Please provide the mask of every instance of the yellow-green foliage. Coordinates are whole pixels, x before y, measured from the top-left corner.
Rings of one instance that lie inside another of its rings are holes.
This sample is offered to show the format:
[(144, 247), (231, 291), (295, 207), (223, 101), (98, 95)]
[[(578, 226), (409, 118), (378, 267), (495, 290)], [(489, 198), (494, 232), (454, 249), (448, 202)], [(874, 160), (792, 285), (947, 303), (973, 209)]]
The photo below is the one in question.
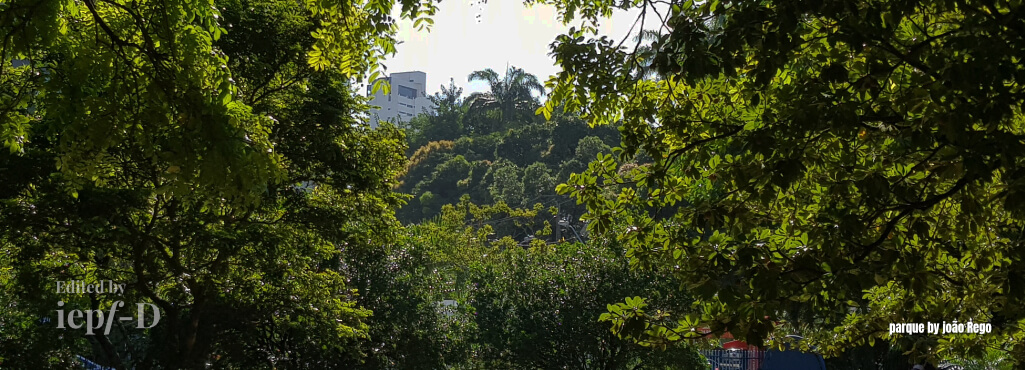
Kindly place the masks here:
[(441, 141), (432, 141), (417, 150), (410, 159), (405, 168), (404, 175), (425, 161), (431, 154), (440, 153), (451, 151), (454, 147), (454, 141), (443, 140)]

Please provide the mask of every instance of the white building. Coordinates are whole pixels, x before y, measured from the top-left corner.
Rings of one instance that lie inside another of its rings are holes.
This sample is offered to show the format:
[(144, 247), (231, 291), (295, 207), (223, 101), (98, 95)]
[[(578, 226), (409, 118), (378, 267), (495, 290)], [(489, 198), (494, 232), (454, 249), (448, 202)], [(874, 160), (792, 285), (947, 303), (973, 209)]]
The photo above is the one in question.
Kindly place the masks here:
[(390, 93), (386, 95), (382, 88), (372, 95), (372, 83), (367, 88), (367, 95), (373, 98), (369, 104), (378, 108), (372, 108), (370, 112), (370, 122), (372, 127), (376, 127), (379, 121), (402, 122), (407, 122), (412, 118), (424, 112), (433, 112), (434, 104), (427, 99), (426, 90), (426, 73), (418, 71), (392, 73), (389, 77), (383, 78), (390, 82)]

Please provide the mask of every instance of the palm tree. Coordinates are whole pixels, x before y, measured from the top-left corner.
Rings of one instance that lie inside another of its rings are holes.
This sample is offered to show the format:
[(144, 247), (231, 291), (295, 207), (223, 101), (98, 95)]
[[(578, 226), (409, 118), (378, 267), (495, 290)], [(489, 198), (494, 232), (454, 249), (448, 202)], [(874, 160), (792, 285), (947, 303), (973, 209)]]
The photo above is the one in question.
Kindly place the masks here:
[[(627, 65), (633, 68), (633, 77), (638, 80), (661, 80), (665, 78), (655, 61), (657, 55), (669, 52), (660, 48), (669, 40), (664, 40), (665, 35), (659, 30), (641, 30), (638, 34), (633, 37), (633, 41), (638, 45), (633, 53), (628, 56)], [(722, 16), (710, 17), (703, 21), (710, 42), (721, 35), (725, 26), (725, 18)]]
[(628, 65), (632, 65), (636, 70), (634, 74), (634, 78), (640, 80), (660, 80), (662, 77), (657, 69), (654, 65), (654, 57), (659, 51), (654, 43), (662, 36), (660, 32), (655, 30), (642, 30), (632, 39), (640, 45), (635, 50), (631, 57), (635, 54), (638, 58), (635, 63), (632, 59), (627, 61)]
[(527, 73), (522, 69), (514, 67), (508, 67), (504, 78), (500, 78), (497, 72), (489, 68), (471, 73), (468, 78), (469, 82), (478, 81), (488, 82), (489, 91), (470, 94), (464, 103), (468, 106), (468, 113), (481, 121), (490, 121), (482, 118), (493, 112), (498, 114), (497, 121), (491, 120), (496, 124), (488, 128), (499, 128), (520, 119), (533, 117), (535, 109), (540, 105), (538, 98), (533, 95), (534, 91), (540, 95), (544, 95), (544, 88), (535, 75)]

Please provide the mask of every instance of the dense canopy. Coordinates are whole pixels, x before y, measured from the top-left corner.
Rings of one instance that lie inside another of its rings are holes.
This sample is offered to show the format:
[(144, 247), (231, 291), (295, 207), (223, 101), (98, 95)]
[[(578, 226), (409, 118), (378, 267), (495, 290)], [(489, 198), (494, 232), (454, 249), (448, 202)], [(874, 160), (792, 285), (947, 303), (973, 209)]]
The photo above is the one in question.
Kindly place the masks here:
[[(623, 333), (653, 343), (679, 340), (687, 327), (707, 325), (717, 332), (728, 330), (755, 343), (805, 324), (806, 343), (836, 354), (851, 345), (885, 338), (918, 355), (934, 357), (993, 348), (1008, 350), (1018, 361), (1025, 360), (1025, 313), (1020, 292), (1022, 285), (1023, 173), (1022, 59), (1025, 55), (1025, 10), (1019, 2), (943, 1), (746, 1), (586, 3), (553, 0), (563, 18), (593, 20), (617, 7), (640, 9), (644, 28), (657, 30), (658, 37), (646, 46), (589, 36), (586, 28), (560, 37), (550, 46), (563, 70), (549, 82), (553, 95), (541, 113), (547, 114), (561, 103), (597, 124), (622, 122), (624, 137), (619, 157), (606, 156), (560, 189), (587, 204), (593, 229), (629, 244), (631, 261), (638, 267), (674, 271), (701, 303), (701, 314), (675, 314), (671, 323), (646, 317), (654, 325)], [(992, 322), (994, 334), (921, 336), (889, 335), (888, 322), (954, 321)], [(623, 173), (617, 167), (638, 151), (649, 153), (655, 163)], [(660, 78), (640, 79), (637, 72), (651, 65)], [(630, 321), (634, 315), (612, 312), (619, 320)]]
[[(0, 136), (5, 144), (0, 156), (0, 247), (4, 252), (0, 360), (5, 368), (68, 368), (69, 353), (88, 355), (99, 363), (120, 368), (191, 368), (207, 364), (249, 367), (320, 367), (359, 357), (354, 341), (367, 335), (368, 310), (357, 305), (337, 255), (346, 250), (379, 248), (394, 238), (396, 224), (391, 211), (402, 199), (389, 188), (403, 163), (401, 133), (391, 127), (371, 131), (360, 119), (367, 106), (354, 92), (351, 82), (377, 70), (383, 53), (394, 52), (392, 3), (304, 2), (245, 0), (214, 2), (111, 1), (4, 1), (0, 6), (0, 33), (2, 39)], [(159, 325), (151, 329), (126, 328), (81, 339), (44, 323), (52, 322), (60, 300), (66, 310), (107, 309), (116, 302), (155, 304), (163, 313)], [(57, 281), (119, 281), (127, 284), (124, 295), (63, 295), (53, 289)], [(431, 3), (405, 2), (402, 16), (419, 19), (433, 12)]]
[[(396, 52), (397, 16), (429, 29), (438, 8), (435, 0), (313, 1), (0, 0), (0, 320), (0, 368), (69, 368), (85, 361), (116, 368), (698, 369), (706, 364), (694, 348), (714, 345), (725, 332), (756, 346), (785, 346), (837, 357), (832, 364), (858, 369), (868, 362), (1025, 362), (1025, 126), (1025, 6), (1019, 1), (928, 0), (626, 1), (529, 0), (528, 4), (551, 4), (572, 28), (549, 45), (560, 71), (543, 85), (528, 71), (508, 65), (503, 74), (485, 67), (466, 76), (489, 87), (465, 97), (454, 81), (430, 98), (436, 109), (406, 122), (370, 128), (361, 83), (380, 80), (383, 59)], [(62, 328), (62, 310), (108, 310), (119, 302), (154, 304), (163, 317), (152, 329), (118, 324), (111, 333)], [(993, 333), (893, 334), (891, 324), (953, 321), (991, 324)], [(616, 10), (639, 10), (636, 26), (621, 40), (598, 35), (599, 24)], [(124, 294), (67, 294), (54, 289), (58, 281), (124, 282)]]

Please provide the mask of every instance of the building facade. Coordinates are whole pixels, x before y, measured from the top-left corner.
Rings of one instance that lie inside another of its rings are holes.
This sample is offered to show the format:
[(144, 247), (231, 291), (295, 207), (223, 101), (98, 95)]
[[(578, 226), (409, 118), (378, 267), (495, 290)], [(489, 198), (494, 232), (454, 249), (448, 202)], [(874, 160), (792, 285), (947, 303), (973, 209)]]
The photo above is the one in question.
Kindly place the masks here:
[(435, 105), (427, 98), (426, 89), (426, 73), (418, 71), (394, 73), (384, 79), (390, 82), (390, 92), (386, 95), (382, 88), (375, 93), (372, 91), (373, 84), (367, 87), (367, 95), (372, 98), (370, 105), (374, 107), (370, 111), (370, 123), (372, 127), (376, 127), (380, 121), (387, 121), (395, 123), (407, 122), (414, 117), (425, 112), (433, 112)]

